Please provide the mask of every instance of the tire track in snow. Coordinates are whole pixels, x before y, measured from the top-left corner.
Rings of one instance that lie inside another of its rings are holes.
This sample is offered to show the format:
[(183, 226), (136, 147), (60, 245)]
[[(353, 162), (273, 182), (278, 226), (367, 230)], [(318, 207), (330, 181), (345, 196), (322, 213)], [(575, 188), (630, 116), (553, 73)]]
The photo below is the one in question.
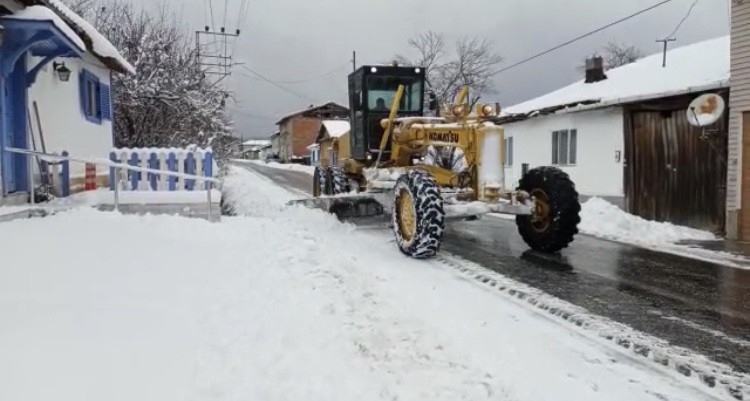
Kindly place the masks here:
[(611, 346), (627, 355), (651, 362), (651, 364), (690, 384), (697, 385), (720, 398), (730, 397), (737, 400), (750, 400), (750, 376), (736, 371), (725, 365), (716, 362), (685, 348), (673, 346), (663, 340), (646, 334), (601, 316), (591, 314), (585, 309), (557, 298), (458, 256), (442, 252), (432, 262), (455, 269), (463, 276), (485, 287), (497, 290), (502, 295), (518, 304), (557, 320), (586, 333), (592, 334), (604, 344)]

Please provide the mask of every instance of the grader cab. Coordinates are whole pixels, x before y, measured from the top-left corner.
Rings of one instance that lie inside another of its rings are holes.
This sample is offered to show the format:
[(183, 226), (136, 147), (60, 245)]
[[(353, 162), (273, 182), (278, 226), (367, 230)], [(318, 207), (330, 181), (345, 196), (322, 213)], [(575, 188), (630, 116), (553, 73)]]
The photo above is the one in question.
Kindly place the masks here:
[(437, 105), (433, 95), (425, 100), (425, 70), (420, 67), (380, 66), (364, 66), (349, 75), (350, 132), (348, 146), (330, 166), (317, 166), (313, 179), (313, 198), (289, 202), (321, 208), (343, 218), (388, 214), (400, 250), (406, 255), (417, 258), (430, 258), (439, 251), (446, 220), (475, 218), (486, 213), (514, 214), (520, 235), (532, 249), (545, 252), (556, 252), (568, 246), (578, 231), (580, 205), (576, 188), (566, 173), (555, 167), (541, 166), (526, 172), (512, 191), (505, 188), (504, 135), (503, 127), (495, 124), (497, 113), (495, 106), (479, 104), (472, 109), (467, 101), (467, 86), (460, 92), (453, 103), (446, 105), (440, 117), (425, 116), (424, 107), (434, 111)]

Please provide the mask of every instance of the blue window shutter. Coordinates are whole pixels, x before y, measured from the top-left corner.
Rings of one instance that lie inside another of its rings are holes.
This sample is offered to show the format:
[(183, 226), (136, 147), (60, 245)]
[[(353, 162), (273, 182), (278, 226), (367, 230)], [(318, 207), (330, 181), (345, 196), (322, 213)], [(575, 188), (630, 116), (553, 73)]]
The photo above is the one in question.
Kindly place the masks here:
[(110, 93), (110, 89), (109, 85), (100, 84), (100, 90), (101, 112), (101, 118), (105, 120), (111, 120), (111, 106)]
[(88, 90), (87, 92), (86, 81), (87, 83), (85, 72), (83, 69), (79, 74), (79, 84), (80, 100), (81, 110), (85, 117), (88, 115), (86, 106), (87, 104)]

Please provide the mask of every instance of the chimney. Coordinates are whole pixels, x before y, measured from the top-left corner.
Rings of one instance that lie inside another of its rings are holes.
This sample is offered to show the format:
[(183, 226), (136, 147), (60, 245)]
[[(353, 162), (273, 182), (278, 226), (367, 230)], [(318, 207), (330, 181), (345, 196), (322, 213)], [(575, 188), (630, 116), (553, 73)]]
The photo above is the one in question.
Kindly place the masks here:
[(590, 83), (601, 81), (608, 78), (604, 72), (603, 61), (602, 56), (595, 56), (586, 59), (585, 82)]

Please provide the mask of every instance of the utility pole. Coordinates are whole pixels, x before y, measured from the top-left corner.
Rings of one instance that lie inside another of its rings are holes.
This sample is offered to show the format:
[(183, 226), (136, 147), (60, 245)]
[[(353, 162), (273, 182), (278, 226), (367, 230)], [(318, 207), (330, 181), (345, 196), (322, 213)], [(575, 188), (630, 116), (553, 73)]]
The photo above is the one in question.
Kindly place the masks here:
[(668, 42), (671, 42), (676, 41), (676, 38), (663, 38), (665, 39), (656, 40), (656, 42), (662, 42), (663, 44), (663, 65), (661, 66), (665, 67), (666, 65), (666, 55), (668, 46)]
[[(220, 75), (220, 80), (231, 74), (231, 67), (237, 64), (232, 62), (232, 57), (228, 54), (227, 39), (232, 37), (237, 38), (240, 34), (239, 28), (233, 33), (226, 32), (225, 27), (221, 27), (219, 31), (212, 31), (209, 26), (205, 26), (204, 31), (196, 31), (197, 62), (200, 69), (205, 69), (204, 72), (207, 75)], [(205, 36), (215, 38), (223, 42), (223, 47), (215, 50), (210, 48), (204, 51), (201, 46), (201, 36)]]
[(352, 51), (352, 60), (351, 58), (352, 63), (353, 71), (356, 71), (356, 51)]

